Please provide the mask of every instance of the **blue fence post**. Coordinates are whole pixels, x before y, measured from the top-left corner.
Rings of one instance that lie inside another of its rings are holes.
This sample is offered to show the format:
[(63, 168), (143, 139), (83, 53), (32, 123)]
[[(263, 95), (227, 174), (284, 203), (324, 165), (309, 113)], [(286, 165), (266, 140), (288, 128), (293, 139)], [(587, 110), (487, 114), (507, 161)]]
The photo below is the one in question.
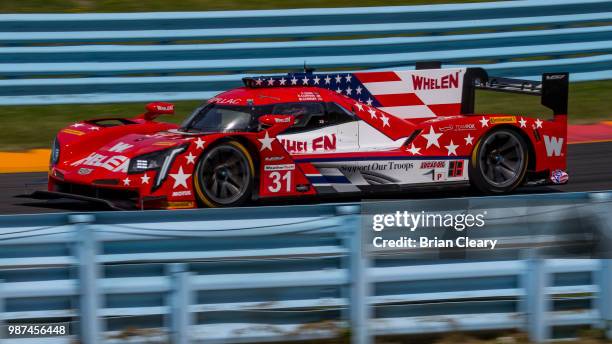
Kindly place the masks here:
[(598, 303), (601, 320), (601, 327), (606, 333), (607, 339), (612, 339), (612, 259), (601, 259), (601, 269), (599, 272), (599, 299)]
[(97, 282), (100, 274), (98, 265), (96, 260), (98, 249), (95, 234), (87, 224), (94, 222), (95, 216), (91, 215), (79, 214), (81, 215), (69, 215), (69, 222), (74, 224), (77, 236), (77, 251), (79, 272), (80, 306), (79, 314), (80, 318), (80, 341), (89, 344), (96, 344), (101, 342), (102, 324), (98, 316), (98, 311), (101, 304), (101, 300), (100, 293)]
[(523, 281), (526, 301), (524, 311), (526, 312), (527, 330), (530, 340), (537, 343), (542, 343), (550, 338), (550, 329), (547, 317), (550, 301), (546, 291), (549, 284), (548, 279), (548, 274), (546, 271), (546, 261), (535, 256), (531, 256), (526, 260), (527, 268)]
[(170, 342), (174, 344), (186, 344), (190, 343), (190, 329), (193, 322), (189, 308), (192, 303), (192, 289), (190, 283), (190, 273), (188, 270), (188, 265), (184, 263), (176, 263), (170, 265), (169, 271), (171, 275), (172, 285), (169, 302), (170, 304)]
[(360, 206), (340, 206), (335, 209), (338, 216), (345, 216), (344, 225), (347, 231), (347, 246), (349, 250), (349, 279), (350, 283), (349, 287), (350, 291), (349, 301), (351, 334), (351, 342), (354, 344), (372, 344), (372, 338), (368, 327), (371, 316), (371, 311), (368, 299), (370, 294), (370, 285), (368, 279), (367, 272), (369, 265), (368, 257), (363, 245), (363, 233), (360, 220)]

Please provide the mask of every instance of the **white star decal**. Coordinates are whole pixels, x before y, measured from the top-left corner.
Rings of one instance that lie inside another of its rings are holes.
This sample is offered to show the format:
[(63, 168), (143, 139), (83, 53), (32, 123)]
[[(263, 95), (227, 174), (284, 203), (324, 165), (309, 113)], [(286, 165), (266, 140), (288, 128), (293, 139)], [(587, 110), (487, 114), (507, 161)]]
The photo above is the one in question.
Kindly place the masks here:
[(92, 126), (87, 129), (94, 131), (98, 131), (100, 128), (96, 126)]
[(347, 82), (350, 82), (352, 78), (353, 77), (349, 74), (345, 77)]
[(482, 127), (488, 127), (489, 125), (489, 120), (487, 119), (483, 116), (481, 120), (478, 121), (480, 122)]
[(474, 136), (473, 138), (469, 133), (468, 136), (464, 138), (466, 142), (466, 145), (473, 145)]
[(340, 83), (342, 78), (340, 75), (338, 75), (335, 77), (335, 81), (338, 83)]
[(522, 117), (519, 121), (520, 125), (521, 128), (525, 128), (526, 126), (527, 121), (523, 118)]
[(187, 159), (187, 164), (193, 164), (195, 163), (195, 159), (197, 157), (190, 152), (189, 153), (187, 156), (184, 157)]
[(284, 86), (285, 85), (287, 80), (283, 77), (279, 80), (281, 86)]
[(352, 92), (352, 90), (350, 86), (346, 89), (347, 95), (350, 95)]
[(381, 119), (383, 123), (383, 127), (388, 126), (390, 126), (389, 121), (389, 117), (388, 117), (383, 114), (381, 115)]
[(542, 121), (538, 118), (537, 120), (536, 118), (535, 124), (535, 128), (542, 128), (542, 125), (543, 121)]
[(330, 84), (331, 78), (330, 79), (329, 75), (326, 75), (325, 79), (324, 77), (325, 83), (326, 84)]
[(195, 142), (196, 144), (196, 149), (203, 149), (204, 147), (205, 141), (201, 140), (201, 139), (199, 136)]
[(428, 134), (426, 135), (422, 135), (427, 141), (426, 149), (433, 145), (437, 146), (439, 149), (439, 144), (438, 140), (442, 135), (442, 133), (436, 133), (432, 126), (430, 126), (430, 130)]
[(141, 177), (141, 183), (144, 184), (149, 184), (150, 177), (146, 174), (145, 175)]
[(186, 188), (188, 187), (187, 184), (187, 180), (191, 175), (192, 174), (187, 174), (183, 172), (182, 166), (180, 166), (177, 174), (168, 174), (174, 179), (174, 183), (173, 188), (177, 188), (177, 186), (182, 186)]
[(361, 93), (363, 89), (362, 90), (361, 86), (358, 86), (356, 89), (356, 93), (358, 94), (362, 94)]
[(81, 126), (84, 126), (84, 124), (80, 123), (74, 123), (74, 124), (70, 126), (76, 128), (77, 128)]
[(295, 75), (291, 80), (291, 85), (296, 85), (298, 80), (295, 78)]
[(261, 85), (262, 84), (262, 80), (261, 79), (257, 79), (256, 81), (256, 85)]
[(124, 186), (129, 186), (131, 181), (129, 178), (130, 177), (126, 177), (123, 181)]
[(275, 80), (273, 78), (269, 78), (267, 82), (269, 86), (272, 86), (274, 84)]
[(320, 80), (321, 79), (317, 76), (315, 76), (315, 78), (313, 80), (315, 85), (318, 85)]
[(370, 97), (369, 97), (367, 101), (366, 100), (367, 105), (371, 106), (373, 101)]
[(358, 102), (354, 104), (358, 109), (359, 111), (363, 111), (363, 105), (359, 102)]
[(371, 117), (371, 118), (375, 119), (377, 118), (376, 114), (376, 110), (375, 110), (372, 108), (371, 108), (367, 111), (370, 113)]
[(412, 143), (411, 147), (407, 150), (409, 152), (413, 155), (421, 155), (420, 150), (422, 149), (420, 148), (415, 147), (414, 143)]
[(307, 85), (309, 82), (309, 80), (307, 76), (305, 76), (303, 80), (302, 78), (302, 81), (303, 85)]
[(340, 94), (342, 91), (339, 87), (336, 91), (336, 92)]
[(451, 138), (450, 144), (444, 147), (448, 150), (448, 155), (457, 155), (456, 150), (459, 146), (454, 144)]
[(260, 139), (259, 138), (257, 139), (261, 142), (262, 146), (260, 150), (261, 151), (265, 150), (266, 149), (272, 150), (271, 145), (275, 138), (270, 138), (268, 133), (266, 130), (264, 138)]

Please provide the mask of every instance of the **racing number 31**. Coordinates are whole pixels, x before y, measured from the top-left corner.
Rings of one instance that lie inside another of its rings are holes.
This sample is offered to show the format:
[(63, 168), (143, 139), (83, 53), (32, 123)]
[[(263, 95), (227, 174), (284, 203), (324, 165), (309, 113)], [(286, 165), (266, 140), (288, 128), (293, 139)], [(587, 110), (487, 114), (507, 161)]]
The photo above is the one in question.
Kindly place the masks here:
[(271, 185), (268, 186), (268, 190), (272, 193), (279, 193), (284, 186), (285, 192), (291, 192), (291, 177), (292, 171), (274, 171), (269, 174)]

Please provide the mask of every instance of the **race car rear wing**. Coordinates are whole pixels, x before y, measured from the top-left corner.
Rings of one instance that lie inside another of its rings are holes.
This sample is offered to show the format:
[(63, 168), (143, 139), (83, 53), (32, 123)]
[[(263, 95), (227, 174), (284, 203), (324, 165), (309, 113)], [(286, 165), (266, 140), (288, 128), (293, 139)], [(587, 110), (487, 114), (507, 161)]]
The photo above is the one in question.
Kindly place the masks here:
[(542, 105), (552, 110), (554, 115), (567, 115), (568, 109), (568, 97), (569, 73), (543, 73), (541, 81), (526, 80), (489, 76), (487, 72), (481, 68), (468, 68), (465, 73), (464, 86), (462, 98), (462, 113), (467, 114), (474, 113), (475, 95), (475, 90), (478, 89), (540, 96)]

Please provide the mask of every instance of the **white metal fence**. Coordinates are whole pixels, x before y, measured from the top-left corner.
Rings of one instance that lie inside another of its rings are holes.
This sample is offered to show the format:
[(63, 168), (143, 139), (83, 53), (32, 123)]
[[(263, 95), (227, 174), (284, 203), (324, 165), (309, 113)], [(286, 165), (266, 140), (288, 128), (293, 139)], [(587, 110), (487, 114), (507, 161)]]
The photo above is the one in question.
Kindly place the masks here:
[(173, 100), (204, 99), (226, 89), (240, 85), (241, 78), (252, 73), (275, 73), (302, 68), (304, 63), (323, 70), (394, 69), (410, 68), (416, 61), (437, 60), (448, 64), (485, 65), (497, 75), (527, 77), (538, 76), (545, 72), (569, 71), (573, 81), (612, 79), (612, 1), (596, 0), (561, 0), (557, 1), (521, 0), (484, 3), (387, 7), (253, 11), (92, 14), (0, 14), (0, 105), (75, 103), (136, 102), (154, 100)]
[[(552, 338), (556, 328), (588, 326), (610, 329), (612, 324), (612, 262), (605, 259), (542, 259), (522, 254), (520, 259), (421, 261), (404, 257), (398, 251), (388, 257), (371, 256), (362, 249), (364, 231), (360, 231), (360, 206), (352, 204), (177, 211), (121, 212), (82, 214), (49, 214), (0, 217), (0, 304), (3, 308), (0, 318), (5, 324), (35, 322), (69, 322), (73, 324), (73, 336), (48, 339), (50, 343), (68, 343), (77, 338), (86, 343), (203, 342), (210, 343), (282, 341), (350, 336), (355, 343), (369, 343), (374, 336), (489, 330), (524, 330), (537, 342)], [(504, 237), (508, 252), (523, 251), (534, 245), (566, 241), (564, 234), (550, 235), (540, 233), (534, 228), (553, 228), (569, 218), (558, 218), (570, 208), (550, 208), (551, 199), (575, 199), (579, 210), (592, 203), (609, 210), (610, 193), (586, 194), (536, 195), (496, 198), (497, 204), (508, 204), (502, 213), (511, 215), (516, 204), (545, 200), (525, 218), (511, 216), (492, 222), (491, 236)], [(474, 199), (478, 202), (494, 202), (489, 199)], [(14, 339), (2, 343), (21, 343)]]

